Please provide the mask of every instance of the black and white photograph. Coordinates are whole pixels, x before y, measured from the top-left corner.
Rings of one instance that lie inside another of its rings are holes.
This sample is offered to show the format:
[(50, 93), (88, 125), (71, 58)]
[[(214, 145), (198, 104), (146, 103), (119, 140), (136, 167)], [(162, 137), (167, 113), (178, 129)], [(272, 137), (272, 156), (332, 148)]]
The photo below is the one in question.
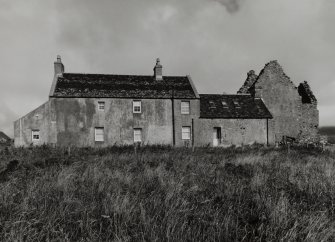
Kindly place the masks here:
[(0, 241), (258, 241), (335, 241), (335, 1), (329, 0), (0, 0)]

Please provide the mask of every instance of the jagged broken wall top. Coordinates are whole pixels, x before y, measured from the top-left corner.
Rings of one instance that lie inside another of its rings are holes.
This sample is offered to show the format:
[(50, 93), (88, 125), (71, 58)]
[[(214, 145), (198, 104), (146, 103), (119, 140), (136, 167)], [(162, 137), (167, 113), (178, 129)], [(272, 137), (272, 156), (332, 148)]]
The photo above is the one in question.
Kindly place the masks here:
[(246, 80), (241, 88), (239, 89), (238, 94), (251, 94), (252, 96), (262, 98), (264, 102), (274, 117), (270, 122), (270, 127), (272, 134), (272, 142), (276, 141), (284, 135), (307, 139), (316, 136), (319, 122), (319, 114), (317, 108), (317, 100), (307, 82), (300, 83), (297, 88), (285, 73), (277, 61), (271, 61), (263, 68), (258, 76), (256, 75), (254, 71), (249, 71)]
[(260, 76), (267, 70), (265, 69), (270, 69), (274, 72), (279, 73), (286, 79), (288, 79), (291, 84), (293, 84), (294, 87), (298, 89), (298, 94), (302, 97), (301, 98), (302, 103), (304, 103), (317, 104), (317, 100), (310, 87), (307, 81), (305, 81), (299, 84), (298, 88), (297, 88), (287, 75), (285, 73), (279, 63), (275, 60), (273, 60), (266, 64), (264, 68), (261, 71), (259, 75), (256, 75), (255, 71), (251, 70), (247, 73), (247, 77), (244, 83), (241, 88), (236, 92), (239, 94), (254, 94), (255, 90), (254, 90), (256, 82), (258, 81), (259, 76)]
[(247, 78), (242, 87), (241, 87), (237, 93), (240, 94), (245, 94), (250, 93), (250, 90), (249, 90), (253, 85), (256, 81), (258, 77), (255, 73), (255, 71), (254, 70), (250, 70), (247, 74)]
[(307, 81), (303, 81), (305, 82), (299, 84), (298, 88), (298, 92), (299, 94), (302, 98), (302, 103), (306, 103), (315, 104), (315, 105), (317, 104), (317, 100), (312, 91)]

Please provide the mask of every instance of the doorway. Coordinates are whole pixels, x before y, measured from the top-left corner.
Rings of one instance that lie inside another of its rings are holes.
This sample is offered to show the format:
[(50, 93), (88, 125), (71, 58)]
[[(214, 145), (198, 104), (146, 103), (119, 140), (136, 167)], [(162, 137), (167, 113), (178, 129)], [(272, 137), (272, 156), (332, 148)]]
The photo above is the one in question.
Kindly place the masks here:
[(213, 147), (216, 147), (220, 145), (221, 143), (221, 127), (214, 127), (213, 132)]

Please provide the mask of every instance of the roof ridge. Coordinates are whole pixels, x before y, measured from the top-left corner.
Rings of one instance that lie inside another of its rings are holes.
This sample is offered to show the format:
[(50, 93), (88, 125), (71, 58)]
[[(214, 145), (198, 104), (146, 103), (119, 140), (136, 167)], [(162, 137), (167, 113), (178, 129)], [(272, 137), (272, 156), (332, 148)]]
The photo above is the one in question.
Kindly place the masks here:
[[(63, 75), (66, 74), (83, 75), (95, 75), (112, 76), (132, 76), (149, 77), (153, 77), (153, 75), (145, 75), (139, 74), (141, 75), (135, 74), (115, 74), (109, 73), (111, 74), (103, 73), (91, 73), (75, 72), (64, 72)], [(187, 75), (163, 75), (163, 77), (187, 77)]]
[(198, 94), (201, 95), (209, 95), (224, 96), (250, 96), (252, 95), (248, 93), (234, 94), (209, 94), (205, 93), (207, 94)]
[(144, 75), (131, 75), (109, 74), (76, 73), (75, 73), (63, 73), (63, 76), (58, 79), (53, 97), (112, 97), (137, 97), (146, 98), (144, 97), (153, 98), (153, 97), (160, 98), (198, 98), (192, 86), (190, 79), (186, 76), (164, 76), (162, 81), (155, 80), (154, 76)]

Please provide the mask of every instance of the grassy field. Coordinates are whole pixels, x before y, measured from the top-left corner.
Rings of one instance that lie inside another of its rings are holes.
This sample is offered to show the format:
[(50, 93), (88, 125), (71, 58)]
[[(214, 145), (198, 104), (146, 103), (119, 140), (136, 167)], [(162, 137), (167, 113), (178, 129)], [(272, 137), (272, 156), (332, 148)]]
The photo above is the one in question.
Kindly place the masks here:
[(72, 149), (70, 154), (66, 150), (42, 147), (26, 149), (17, 149), (1, 152), (0, 157), (0, 241), (199, 241), (303, 241), (335, 241), (335, 154), (329, 151), (323, 152), (303, 149), (277, 150), (271, 148), (217, 149), (174, 149), (167, 147), (143, 147), (135, 153), (132, 147), (100, 149)]
[(328, 138), (328, 142), (332, 144), (335, 144), (335, 127), (333, 126), (327, 126), (323, 127), (320, 127), (319, 130), (319, 134), (324, 135), (326, 135)]

